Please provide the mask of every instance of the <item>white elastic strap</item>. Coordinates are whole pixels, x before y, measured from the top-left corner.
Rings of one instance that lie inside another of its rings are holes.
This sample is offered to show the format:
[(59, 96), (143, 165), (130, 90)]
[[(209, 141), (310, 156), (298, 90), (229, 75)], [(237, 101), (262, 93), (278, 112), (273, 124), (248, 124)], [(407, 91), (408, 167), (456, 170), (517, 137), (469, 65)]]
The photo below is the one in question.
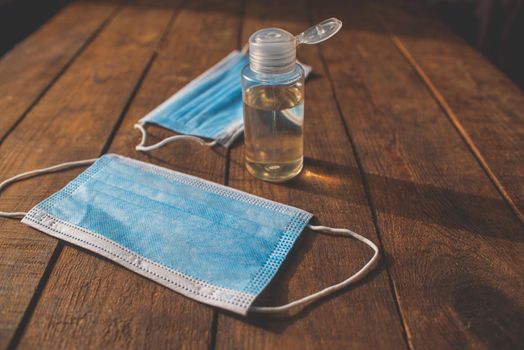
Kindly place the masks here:
[(312, 230), (319, 231), (330, 234), (348, 236), (356, 239), (366, 244), (374, 250), (374, 254), (370, 260), (358, 271), (350, 277), (345, 280), (305, 297), (281, 306), (272, 307), (256, 306), (252, 306), (249, 310), (253, 312), (262, 313), (278, 313), (286, 311), (298, 306), (308, 304), (336, 292), (361, 279), (376, 266), (379, 258), (379, 249), (372, 241), (354, 232), (347, 229), (337, 228), (332, 228), (324, 226), (319, 226), (307, 225)]
[(203, 146), (207, 146), (211, 147), (217, 144), (216, 140), (209, 142), (205, 142), (202, 138), (190, 135), (176, 135), (166, 138), (159, 142), (155, 144), (149, 146), (145, 146), (147, 139), (147, 133), (145, 129), (142, 124), (135, 124), (134, 127), (140, 131), (142, 135), (141, 142), (134, 148), (138, 151), (148, 152), (159, 148), (165, 145), (174, 141), (183, 139), (188, 140), (196, 141)]
[[(67, 162), (41, 169), (34, 170), (22, 173), (12, 177), (0, 183), (0, 192), (6, 187), (11, 184), (18, 181), (29, 178), (39, 175), (58, 171), (91, 164), (95, 162), (98, 158), (83, 160), (77, 161)], [(8, 212), (0, 211), (0, 217), (15, 218), (23, 218), (26, 214), (26, 212)]]

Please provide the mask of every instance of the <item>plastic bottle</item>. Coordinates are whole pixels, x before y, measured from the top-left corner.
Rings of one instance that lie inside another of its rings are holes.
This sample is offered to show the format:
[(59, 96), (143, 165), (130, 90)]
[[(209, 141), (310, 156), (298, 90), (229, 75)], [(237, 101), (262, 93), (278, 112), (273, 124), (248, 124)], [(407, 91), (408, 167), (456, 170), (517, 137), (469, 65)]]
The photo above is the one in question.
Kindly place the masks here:
[(341, 28), (342, 22), (335, 18), (331, 18), (320, 23), (295, 37), (287, 31), (277, 28), (264, 28), (252, 34), (249, 40), (249, 64), (242, 70), (242, 77), (246, 155), (246, 168), (254, 176), (266, 181), (281, 182), (292, 178), (299, 174), (303, 166), (304, 83), (304, 70), (296, 61), (296, 47), (300, 44), (315, 44), (326, 40), (335, 34)]

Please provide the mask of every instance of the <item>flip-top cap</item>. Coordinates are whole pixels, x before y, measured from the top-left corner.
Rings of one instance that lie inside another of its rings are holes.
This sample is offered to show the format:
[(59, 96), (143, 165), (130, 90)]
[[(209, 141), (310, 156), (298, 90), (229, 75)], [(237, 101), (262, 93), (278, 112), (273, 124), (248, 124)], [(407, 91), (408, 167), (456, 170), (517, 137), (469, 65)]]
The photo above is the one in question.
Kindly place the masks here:
[(316, 44), (324, 41), (330, 38), (338, 32), (342, 26), (342, 22), (335, 18), (330, 18), (319, 23), (309, 28), (305, 31), (296, 36), (282, 29), (276, 28), (267, 28), (259, 30), (251, 35), (249, 39), (249, 49), (250, 67), (253, 71), (261, 73), (285, 73), (293, 70), (296, 63), (296, 46), (302, 44)]

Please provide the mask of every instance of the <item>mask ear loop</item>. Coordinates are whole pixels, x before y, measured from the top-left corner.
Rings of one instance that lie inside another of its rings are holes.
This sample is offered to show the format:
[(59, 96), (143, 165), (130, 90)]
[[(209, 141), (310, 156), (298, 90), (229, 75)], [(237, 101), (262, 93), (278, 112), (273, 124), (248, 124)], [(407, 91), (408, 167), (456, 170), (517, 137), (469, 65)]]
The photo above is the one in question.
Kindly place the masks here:
[[(89, 165), (95, 162), (99, 158), (95, 158), (91, 159), (77, 161), (67, 162), (45, 168), (30, 171), (22, 173), (5, 180), (0, 183), (0, 192), (6, 187), (11, 184), (18, 181), (29, 178), (44, 174), (60, 171), (61, 170), (73, 168), (81, 166)], [(17, 218), (21, 219), (28, 213), (24, 212), (8, 212), (0, 211), (0, 217), (13, 218)]]
[(206, 142), (201, 138), (196, 136), (188, 135), (176, 135), (168, 137), (157, 143), (152, 145), (146, 146), (145, 145), (147, 138), (147, 133), (143, 125), (138, 123), (134, 125), (134, 128), (139, 130), (142, 135), (141, 142), (134, 148), (138, 151), (148, 152), (160, 148), (165, 145), (177, 140), (190, 140), (198, 142), (200, 145), (205, 146), (213, 147), (217, 144), (216, 140), (210, 142)]
[(379, 259), (379, 248), (370, 240), (348, 229), (338, 228), (332, 228), (324, 226), (319, 226), (307, 225), (312, 230), (334, 235), (339, 235), (351, 237), (364, 243), (374, 250), (374, 254), (370, 260), (358, 271), (350, 277), (341, 282), (328, 287), (310, 295), (284, 305), (274, 307), (256, 306), (250, 307), (249, 311), (259, 313), (272, 314), (287, 311), (295, 307), (311, 303), (338, 291), (361, 279), (370, 271), (375, 267)]

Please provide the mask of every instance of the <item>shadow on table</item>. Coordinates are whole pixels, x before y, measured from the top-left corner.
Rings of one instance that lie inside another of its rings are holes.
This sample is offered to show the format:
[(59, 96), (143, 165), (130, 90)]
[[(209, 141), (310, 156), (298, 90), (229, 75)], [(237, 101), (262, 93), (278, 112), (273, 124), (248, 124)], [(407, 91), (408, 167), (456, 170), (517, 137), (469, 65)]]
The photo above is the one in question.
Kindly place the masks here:
[(485, 344), (490, 348), (497, 349), (524, 349), (524, 310), (507, 296), (503, 293), (495, 288), (481, 283), (476, 276), (467, 274), (459, 277), (463, 282), (458, 288), (452, 291), (452, 305), (460, 320), (464, 327), (469, 329)]
[[(524, 242), (524, 237), (521, 227), (504, 200), (497, 198), (489, 198), (473, 194), (465, 193), (445, 188), (398, 179), (375, 174), (366, 173), (365, 175), (371, 197), (380, 221), (391, 215), (399, 216), (429, 224), (467, 231), (475, 234), (518, 242)], [(304, 161), (304, 169), (300, 175), (291, 181), (275, 185), (312, 194), (311, 201), (325, 200), (327, 198), (349, 202), (356, 205), (368, 207), (368, 202), (363, 200), (364, 196), (353, 196), (349, 194), (347, 188), (348, 184), (360, 187), (361, 183), (360, 173), (358, 169), (328, 161), (306, 157)], [(244, 167), (243, 163), (235, 165)]]

